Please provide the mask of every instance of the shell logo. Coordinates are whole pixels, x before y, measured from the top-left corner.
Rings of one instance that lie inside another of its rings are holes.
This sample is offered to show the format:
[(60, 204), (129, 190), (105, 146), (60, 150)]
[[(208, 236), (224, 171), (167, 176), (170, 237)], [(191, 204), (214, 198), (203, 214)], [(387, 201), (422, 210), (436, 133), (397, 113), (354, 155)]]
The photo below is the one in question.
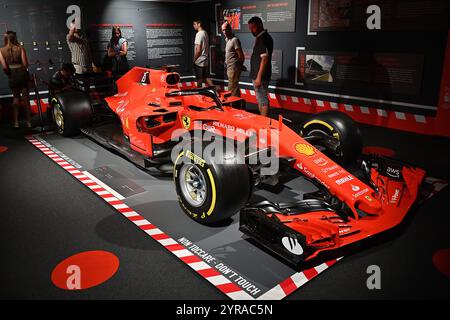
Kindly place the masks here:
[(294, 147), (297, 152), (301, 154), (303, 154), (307, 156), (311, 156), (315, 154), (315, 148), (310, 145), (302, 143), (296, 143)]

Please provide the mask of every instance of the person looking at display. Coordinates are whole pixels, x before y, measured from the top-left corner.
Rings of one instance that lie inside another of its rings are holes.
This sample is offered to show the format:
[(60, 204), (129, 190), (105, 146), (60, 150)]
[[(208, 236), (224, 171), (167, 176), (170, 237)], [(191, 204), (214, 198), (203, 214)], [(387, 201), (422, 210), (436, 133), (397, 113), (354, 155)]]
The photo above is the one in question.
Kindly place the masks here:
[(209, 77), (208, 67), (209, 63), (209, 40), (207, 32), (203, 29), (203, 25), (201, 20), (195, 20), (193, 23), (193, 27), (197, 32), (195, 37), (194, 48), (194, 56), (193, 60), (194, 64), (194, 70), (197, 82), (197, 86), (201, 87), (203, 83), (207, 83), (210, 86), (214, 86), (213, 82)]
[(77, 24), (76, 19), (70, 24), (70, 28), (66, 38), (67, 43), (71, 53), (71, 58), (77, 74), (82, 74), (89, 73), (93, 72), (93, 62), (92, 55), (88, 40), (84, 36), (81, 31), (81, 30), (76, 28)]
[(269, 107), (268, 92), (269, 81), (270, 81), (272, 70), (271, 62), (273, 50), (273, 39), (264, 28), (261, 18), (254, 16), (248, 22), (248, 26), (250, 31), (256, 39), (255, 42), (251, 58), (251, 67), (250, 76), (253, 80), (253, 84), (257, 99), (260, 115), (267, 116)]
[(108, 57), (112, 60), (111, 63), (111, 71), (116, 74), (120, 75), (126, 73), (129, 69), (129, 65), (126, 57), (128, 52), (128, 44), (126, 39), (122, 35), (121, 28), (115, 25), (112, 29), (112, 35), (107, 47), (107, 53)]
[(51, 96), (54, 96), (55, 94), (60, 92), (73, 90), (73, 77), (75, 73), (75, 66), (71, 63), (63, 63), (61, 69), (54, 73), (50, 80), (49, 85), (49, 92)]
[(240, 97), (240, 93), (239, 82), (240, 76), (243, 69), (243, 64), (245, 59), (240, 40), (236, 37), (232, 31), (231, 25), (227, 22), (222, 24), (221, 30), (225, 37), (226, 46), (225, 47), (225, 62), (227, 70), (228, 84), (228, 89), (233, 96)]
[(19, 128), (19, 108), (21, 105), (25, 108), (26, 120), (26, 126), (31, 129), (31, 114), (29, 98), (29, 88), (30, 76), (27, 69), (28, 67), (28, 61), (26, 51), (19, 43), (15, 32), (11, 31), (7, 31), (4, 36), (4, 46), (0, 50), (0, 63), (2, 66), (4, 73), (8, 76), (9, 84), (9, 88), (11, 89), (13, 96), (13, 128)]

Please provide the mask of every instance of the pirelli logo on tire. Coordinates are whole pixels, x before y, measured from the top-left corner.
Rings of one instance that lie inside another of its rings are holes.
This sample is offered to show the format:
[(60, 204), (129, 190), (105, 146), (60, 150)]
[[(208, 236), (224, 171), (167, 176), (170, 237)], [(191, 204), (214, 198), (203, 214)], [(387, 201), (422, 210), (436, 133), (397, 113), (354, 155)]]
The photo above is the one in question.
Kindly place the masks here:
[(185, 156), (191, 160), (196, 164), (197, 164), (203, 168), (205, 164), (206, 161), (200, 157), (193, 153), (189, 150), (186, 150)]
[[(198, 218), (198, 214), (194, 213), (186, 207), (183, 201), (179, 195), (178, 199), (180, 204), (182, 208), (188, 215), (192, 216), (192, 218), (196, 219)], [(203, 212), (202, 219), (204, 218), (204, 214)]]

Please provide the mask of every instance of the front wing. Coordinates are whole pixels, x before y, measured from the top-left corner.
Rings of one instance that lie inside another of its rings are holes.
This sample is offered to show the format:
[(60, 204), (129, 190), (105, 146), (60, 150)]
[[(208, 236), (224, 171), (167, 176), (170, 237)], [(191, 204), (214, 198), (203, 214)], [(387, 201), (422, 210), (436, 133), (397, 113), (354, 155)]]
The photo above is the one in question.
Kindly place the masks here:
[(383, 208), (379, 214), (368, 214), (358, 210), (358, 216), (354, 216), (350, 210), (346, 210), (345, 205), (338, 207), (320, 199), (306, 199), (293, 203), (274, 203), (266, 200), (255, 204), (251, 204), (242, 209), (240, 213), (240, 230), (255, 241), (286, 261), (296, 266), (314, 258), (321, 252), (335, 250), (370, 237), (392, 228), (401, 222), (417, 199), (419, 188), (425, 175), (425, 171), (402, 163), (396, 160), (377, 157), (377, 161), (370, 162), (367, 179), (377, 193), (373, 196), (381, 202)]

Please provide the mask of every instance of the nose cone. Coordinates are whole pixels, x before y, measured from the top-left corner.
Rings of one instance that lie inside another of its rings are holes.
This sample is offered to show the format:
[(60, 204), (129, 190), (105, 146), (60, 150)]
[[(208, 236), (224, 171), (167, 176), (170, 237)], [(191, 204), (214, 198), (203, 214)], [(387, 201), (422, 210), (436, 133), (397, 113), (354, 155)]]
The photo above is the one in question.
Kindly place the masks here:
[(367, 196), (362, 197), (359, 200), (356, 206), (359, 209), (367, 213), (372, 214), (379, 214), (382, 208), (381, 204), (378, 199), (375, 198), (369, 195), (365, 195)]

